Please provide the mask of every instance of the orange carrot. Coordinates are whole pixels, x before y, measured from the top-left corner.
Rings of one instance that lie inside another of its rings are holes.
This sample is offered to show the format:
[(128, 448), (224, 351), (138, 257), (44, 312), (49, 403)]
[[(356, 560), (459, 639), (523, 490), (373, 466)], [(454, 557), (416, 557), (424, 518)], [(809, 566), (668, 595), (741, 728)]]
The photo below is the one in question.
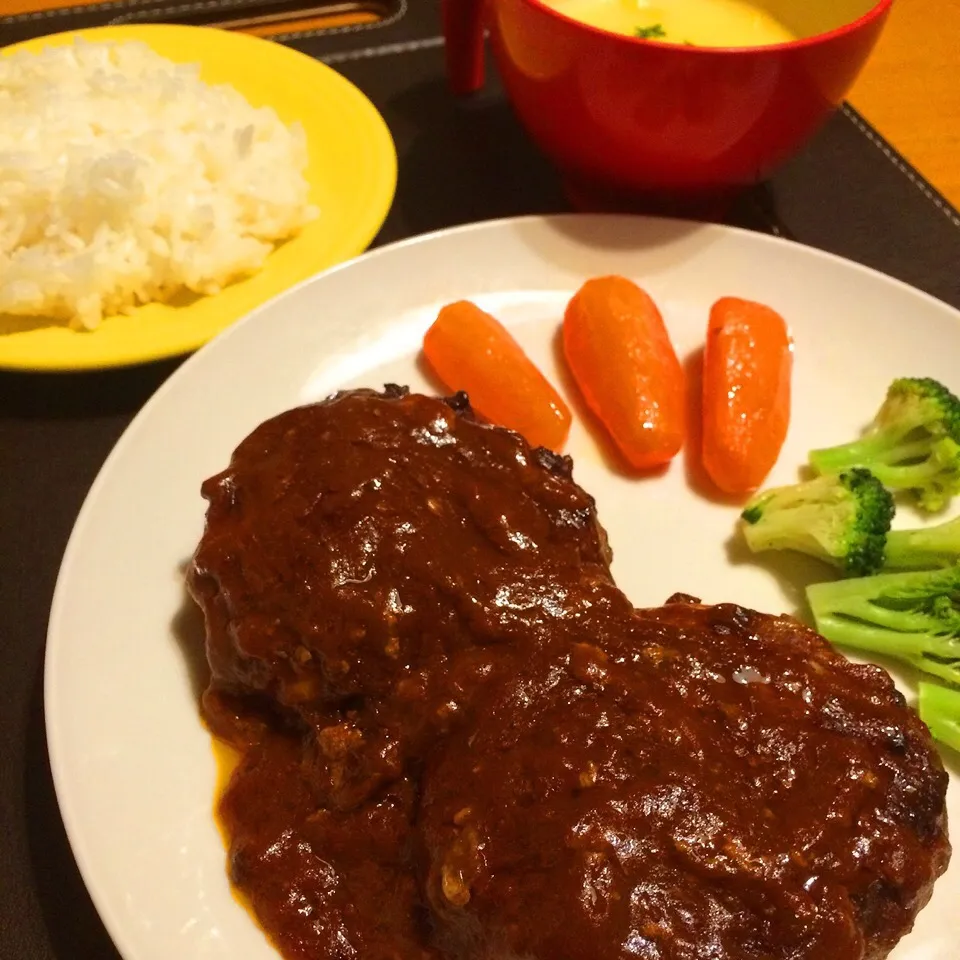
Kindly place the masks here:
[(658, 309), (650, 297), (634, 283), (622, 277), (610, 276), (587, 280), (569, 303), (563, 320), (563, 341), (566, 360), (588, 406), (601, 420), (627, 461), (635, 468), (646, 469), (667, 463), (681, 448), (684, 437), (684, 374)]
[(777, 460), (786, 436), (790, 414), (790, 395), (792, 364), (792, 346), (784, 319), (771, 308), (750, 301), (728, 297), (716, 301), (711, 310), (704, 353), (702, 409), (703, 422), (702, 455), (704, 468), (717, 487), (728, 493), (747, 493), (759, 487)]
[(516, 431), (534, 446), (543, 446), (556, 451), (561, 450), (569, 432), (571, 416), (566, 404), (506, 329), (497, 320), (469, 301), (459, 301), (443, 307), (423, 339), (423, 351), (432, 368), (448, 389), (466, 391), (475, 410), (488, 420)]

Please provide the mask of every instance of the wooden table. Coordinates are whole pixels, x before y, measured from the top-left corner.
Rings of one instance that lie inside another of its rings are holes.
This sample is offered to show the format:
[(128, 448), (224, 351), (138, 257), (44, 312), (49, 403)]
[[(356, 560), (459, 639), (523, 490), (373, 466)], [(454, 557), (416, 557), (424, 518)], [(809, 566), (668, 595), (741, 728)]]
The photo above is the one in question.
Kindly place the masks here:
[(960, 208), (960, 0), (894, 0), (890, 19), (873, 56), (849, 96), (852, 105), (954, 205)]

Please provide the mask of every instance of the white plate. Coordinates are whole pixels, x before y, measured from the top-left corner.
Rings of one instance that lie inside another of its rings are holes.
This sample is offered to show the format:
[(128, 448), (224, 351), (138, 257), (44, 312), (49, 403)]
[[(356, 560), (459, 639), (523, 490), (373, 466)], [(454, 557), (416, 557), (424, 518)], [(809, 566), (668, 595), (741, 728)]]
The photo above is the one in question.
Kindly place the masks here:
[[(792, 482), (808, 448), (845, 440), (869, 419), (893, 377), (927, 374), (960, 388), (960, 313), (898, 282), (812, 249), (734, 229), (636, 218), (567, 216), (477, 224), (384, 248), (319, 276), (271, 302), (205, 347), (166, 383), (139, 414), (109, 458), (86, 500), (63, 561), (50, 620), (46, 666), (46, 711), (49, 746), (59, 803), (79, 867), (108, 929), (126, 960), (275, 960), (275, 953), (230, 893), (223, 846), (212, 816), (217, 773), (208, 735), (201, 726), (182, 640), (191, 630), (180, 571), (202, 532), (204, 509), (199, 483), (225, 465), (233, 448), (258, 422), (288, 407), (319, 399), (338, 388), (394, 382), (429, 388), (415, 362), (421, 336), (443, 302), (469, 296), (502, 318), (555, 383), (560, 383), (551, 345), (565, 301), (586, 276), (617, 272), (634, 277), (658, 300), (681, 356), (701, 345), (709, 306), (719, 295), (734, 294), (766, 302), (786, 315), (796, 339), (795, 406), (790, 435), (771, 482)], [(579, 418), (568, 442), (577, 480), (594, 495), (614, 548), (616, 579), (637, 604), (656, 604), (676, 590), (778, 612), (795, 606), (780, 577), (755, 564), (733, 562), (727, 548), (736, 508), (705, 499), (689, 487), (682, 458), (662, 477), (640, 481), (612, 472)], [(959, 855), (894, 960), (945, 960), (956, 955), (954, 924), (960, 889)], [(949, 813), (960, 823), (960, 791), (953, 779)]]

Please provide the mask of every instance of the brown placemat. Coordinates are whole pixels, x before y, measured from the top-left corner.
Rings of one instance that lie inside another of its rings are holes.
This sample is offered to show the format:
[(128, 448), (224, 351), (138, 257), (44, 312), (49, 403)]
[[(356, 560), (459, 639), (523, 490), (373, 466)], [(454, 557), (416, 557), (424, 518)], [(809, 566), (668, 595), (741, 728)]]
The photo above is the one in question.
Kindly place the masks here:
[[(0, 640), (0, 862), (0, 958), (19, 960), (116, 960), (117, 956), (83, 888), (58, 816), (45, 750), (42, 693), (42, 657), (47, 614), (61, 555), (81, 501), (107, 453), (138, 408), (179, 364), (173, 361), (118, 371), (77, 375), (0, 375), (0, 608), (5, 612)], [(492, 74), (484, 92), (463, 102), (450, 98), (443, 83), (437, 0), (399, 0), (390, 15), (376, 25), (287, 35), (283, 41), (326, 61), (363, 89), (385, 116), (395, 138), (400, 159), (399, 191), (377, 244), (453, 224), (506, 215), (567, 209), (556, 176), (521, 131)], [(769, 183), (747, 193), (730, 216), (732, 223), (793, 238), (883, 270), (960, 307), (960, 216), (851, 109), (836, 114), (810, 146)], [(0, 42), (110, 22), (222, 14), (223, 4), (125, 1), (71, 11), (0, 18)]]

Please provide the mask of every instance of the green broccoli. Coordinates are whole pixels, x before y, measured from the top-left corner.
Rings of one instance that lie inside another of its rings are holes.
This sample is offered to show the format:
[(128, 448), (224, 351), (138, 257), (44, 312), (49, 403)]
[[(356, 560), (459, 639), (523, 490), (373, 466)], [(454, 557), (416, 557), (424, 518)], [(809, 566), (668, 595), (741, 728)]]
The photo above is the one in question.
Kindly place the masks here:
[(956, 750), (960, 750), (960, 690), (948, 688), (938, 684), (920, 681), (919, 686), (919, 709), (920, 717), (927, 726), (934, 738)]
[(811, 585), (806, 592), (817, 630), (834, 644), (899, 659), (927, 673), (953, 683), (960, 683), (960, 565), (938, 570), (883, 574)]
[(741, 514), (741, 530), (748, 546), (754, 552), (782, 549), (792, 549), (826, 560), (849, 575), (862, 576), (876, 572), (882, 567), (886, 537), (894, 512), (892, 496), (867, 469), (855, 469), (836, 476), (824, 476), (792, 485), (762, 491), (751, 500)]
[(858, 440), (840, 446), (812, 451), (809, 456), (810, 463), (819, 474), (837, 473), (855, 466), (870, 469), (884, 485), (892, 489), (913, 491), (921, 508), (932, 512), (942, 509), (953, 495), (960, 491), (960, 400), (938, 381), (927, 378), (900, 378), (891, 384), (884, 402), (864, 436)]
[(893, 570), (926, 569), (949, 566), (960, 562), (960, 516), (944, 523), (923, 528), (904, 530), (891, 530), (887, 537), (884, 564), (884, 569)]

